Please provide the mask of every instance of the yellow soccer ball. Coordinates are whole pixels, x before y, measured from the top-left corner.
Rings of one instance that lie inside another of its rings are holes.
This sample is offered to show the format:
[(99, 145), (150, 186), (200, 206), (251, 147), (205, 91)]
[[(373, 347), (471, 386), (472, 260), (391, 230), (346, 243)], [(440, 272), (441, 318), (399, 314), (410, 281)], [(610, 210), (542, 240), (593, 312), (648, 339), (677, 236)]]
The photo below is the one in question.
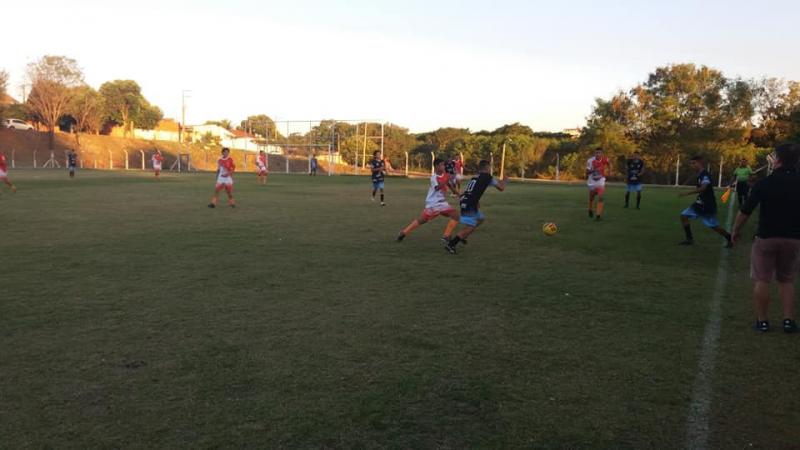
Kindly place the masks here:
[(558, 229), (555, 223), (550, 222), (543, 224), (542, 230), (545, 235), (550, 236), (551, 236), (555, 235), (558, 231)]

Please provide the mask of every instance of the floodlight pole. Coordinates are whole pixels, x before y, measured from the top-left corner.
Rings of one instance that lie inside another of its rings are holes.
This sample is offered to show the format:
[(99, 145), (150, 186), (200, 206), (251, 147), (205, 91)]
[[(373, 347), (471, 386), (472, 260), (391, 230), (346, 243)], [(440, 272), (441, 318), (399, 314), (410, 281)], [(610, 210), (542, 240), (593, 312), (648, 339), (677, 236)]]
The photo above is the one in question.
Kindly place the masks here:
[(676, 169), (675, 182), (675, 186), (679, 186), (679, 182), (680, 164), (680, 156), (679, 154), (676, 163)]
[(404, 152), (405, 156), (405, 176), (408, 177), (409, 171), (409, 153), (406, 151)]
[(723, 176), (722, 174), (723, 170), (724, 158), (725, 157), (721, 156), (720, 164), (720, 168), (718, 178), (718, 187), (722, 188), (722, 182)]
[(380, 145), (381, 157), (383, 160), (384, 154), (384, 134), (385, 124), (383, 123), (381, 123), (381, 143)]

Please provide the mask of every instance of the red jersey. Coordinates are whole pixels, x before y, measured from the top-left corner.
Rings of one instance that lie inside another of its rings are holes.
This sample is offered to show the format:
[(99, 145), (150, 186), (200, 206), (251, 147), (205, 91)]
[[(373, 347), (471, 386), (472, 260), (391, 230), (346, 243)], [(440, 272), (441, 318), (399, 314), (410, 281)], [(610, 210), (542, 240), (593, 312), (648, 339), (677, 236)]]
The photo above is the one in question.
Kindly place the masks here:
[(7, 166), (6, 159), (5, 155), (1, 154), (0, 155), (0, 170), (4, 171), (2, 172), (7, 172)]
[(456, 174), (463, 174), (463, 162), (459, 159), (455, 161), (455, 170)]
[(152, 158), (154, 162), (160, 163), (163, 161), (163, 157), (161, 154), (155, 153)]
[(266, 155), (259, 155), (257, 159), (257, 163), (258, 167), (262, 168), (266, 168), (267, 164), (267, 159)]
[(219, 158), (218, 163), (219, 176), (227, 177), (232, 176), (235, 170), (235, 165), (231, 157), (225, 158)]
[(590, 173), (590, 177), (594, 180), (598, 180), (606, 177), (606, 168), (609, 167), (610, 163), (607, 157), (604, 156), (600, 158), (594, 157), (590, 158), (587, 162), (587, 169)]

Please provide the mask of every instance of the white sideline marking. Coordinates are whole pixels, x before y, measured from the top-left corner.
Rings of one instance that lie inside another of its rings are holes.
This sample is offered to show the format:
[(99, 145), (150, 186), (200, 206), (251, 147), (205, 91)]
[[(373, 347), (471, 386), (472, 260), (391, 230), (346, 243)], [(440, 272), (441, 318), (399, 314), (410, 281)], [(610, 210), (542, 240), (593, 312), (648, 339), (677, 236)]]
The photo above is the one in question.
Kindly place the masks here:
[[(723, 292), (727, 284), (728, 272), (728, 250), (721, 249), (717, 274), (710, 306), (709, 319), (704, 332), (701, 355), (697, 374), (694, 382), (691, 403), (687, 423), (687, 432), (686, 449), (707, 449), (710, 432), (709, 420), (712, 398), (712, 382), (715, 365), (721, 326), (721, 301)], [(731, 198), (725, 227), (730, 231), (733, 220), (735, 199)]]

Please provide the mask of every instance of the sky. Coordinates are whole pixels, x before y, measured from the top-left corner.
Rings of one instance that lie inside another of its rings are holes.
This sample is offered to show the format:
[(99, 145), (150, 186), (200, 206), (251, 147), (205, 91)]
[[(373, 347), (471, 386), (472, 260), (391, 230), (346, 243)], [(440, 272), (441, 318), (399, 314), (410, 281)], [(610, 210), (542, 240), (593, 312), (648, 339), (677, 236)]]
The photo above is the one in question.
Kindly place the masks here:
[(266, 114), (279, 121), (328, 119), (389, 121), (418, 133), (448, 126), (488, 131), (518, 121), (540, 132), (583, 126), (596, 98), (605, 98), (643, 81), (657, 66), (687, 62), (711, 66), (732, 77), (800, 79), (796, 24), (800, 22), (800, 1), (624, 1), (409, 0), (399, 1), (232, 0), (222, 1), (143, 0), (135, 2), (82, 1), (69, 2), (41, 0), (34, 9), (27, 2), (4, 3), (0, 40), (0, 68), (11, 72), (10, 94), (20, 99), (26, 65), (44, 55), (64, 55), (77, 60), (89, 85), (98, 88), (105, 80), (132, 79), (139, 83), (146, 98), (163, 109), (166, 117), (181, 119), (182, 92), (186, 90), (186, 123), (197, 124), (207, 120), (230, 119), (235, 123), (249, 115)]

